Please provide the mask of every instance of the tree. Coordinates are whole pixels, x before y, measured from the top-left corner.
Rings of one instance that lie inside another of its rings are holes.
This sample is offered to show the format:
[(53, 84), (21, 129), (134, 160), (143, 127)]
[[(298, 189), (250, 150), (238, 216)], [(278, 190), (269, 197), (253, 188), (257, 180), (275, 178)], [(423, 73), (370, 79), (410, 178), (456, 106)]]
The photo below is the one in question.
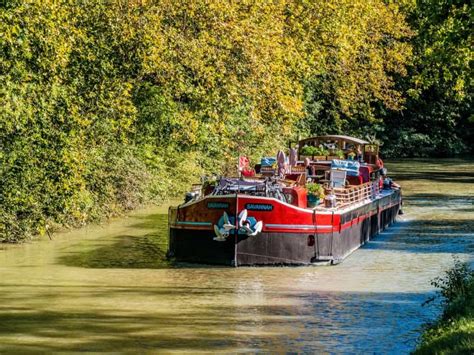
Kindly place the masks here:
[(363, 125), (372, 124), (378, 121), (377, 114), (381, 106), (393, 110), (401, 110), (403, 103), (402, 93), (395, 86), (397, 77), (406, 75), (406, 66), (411, 60), (411, 46), (408, 42), (412, 34), (399, 7), (395, 4), (381, 1), (364, 1), (333, 1), (325, 2), (295, 1), (289, 9), (290, 29), (298, 42), (298, 47), (303, 49), (303, 62), (307, 65), (305, 88), (305, 119), (302, 126), (313, 133), (348, 133), (353, 132)]
[(414, 60), (407, 80), (402, 80), (399, 84), (408, 94), (407, 108), (400, 113), (393, 113), (387, 116), (385, 133), (388, 144), (387, 148), (391, 150), (393, 155), (422, 155), (427, 156), (435, 154), (452, 155), (472, 148), (470, 144), (474, 137), (474, 119), (472, 115), (473, 99), (472, 84), (473, 36), (472, 38), (473, 17), (470, 3), (465, 1), (420, 0), (406, 7), (410, 23), (417, 33), (413, 40), (414, 50)]

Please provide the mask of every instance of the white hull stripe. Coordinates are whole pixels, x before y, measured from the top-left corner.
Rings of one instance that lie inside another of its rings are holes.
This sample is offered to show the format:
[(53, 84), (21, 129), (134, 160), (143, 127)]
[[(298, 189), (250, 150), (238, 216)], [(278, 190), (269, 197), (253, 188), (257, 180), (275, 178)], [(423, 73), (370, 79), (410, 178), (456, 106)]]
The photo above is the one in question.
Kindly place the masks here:
[(304, 229), (308, 230), (321, 229), (326, 229), (334, 227), (331, 225), (316, 225), (318, 226), (310, 225), (304, 225), (284, 224), (265, 224), (266, 227), (271, 228), (291, 229)]
[[(289, 229), (293, 230), (300, 229), (310, 230), (321, 229), (329, 229), (333, 227), (332, 225), (320, 225), (316, 226), (312, 225), (305, 225), (283, 224), (265, 224), (265, 227), (270, 228)], [(186, 221), (185, 221), (176, 221), (175, 225), (180, 225), (201, 226), (212, 226), (211, 222)]]

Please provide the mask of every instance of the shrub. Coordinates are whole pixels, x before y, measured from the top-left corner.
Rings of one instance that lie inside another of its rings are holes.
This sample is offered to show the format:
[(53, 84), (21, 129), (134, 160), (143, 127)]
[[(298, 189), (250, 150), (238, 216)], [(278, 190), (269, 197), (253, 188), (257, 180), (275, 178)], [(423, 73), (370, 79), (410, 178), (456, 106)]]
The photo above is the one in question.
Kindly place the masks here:
[(455, 258), (453, 268), (447, 270), (443, 276), (435, 278), (432, 283), (438, 290), (436, 296), (429, 299), (426, 303), (429, 303), (436, 299), (440, 299), (444, 309), (439, 321), (429, 325), (422, 336), (422, 340), (414, 354), (443, 354), (474, 353), (474, 270), (469, 269), (468, 265)]

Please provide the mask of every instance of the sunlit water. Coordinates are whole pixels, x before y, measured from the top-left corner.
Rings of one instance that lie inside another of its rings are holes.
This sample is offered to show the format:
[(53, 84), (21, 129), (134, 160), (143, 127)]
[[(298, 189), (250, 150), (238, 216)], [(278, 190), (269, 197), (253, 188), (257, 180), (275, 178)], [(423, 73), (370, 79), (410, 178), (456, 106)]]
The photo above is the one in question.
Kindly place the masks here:
[(453, 254), (469, 261), (474, 248), (474, 162), (457, 160), (411, 161), (389, 163), (389, 169), (403, 186), (406, 212), (399, 222), (335, 267), (296, 267), (232, 268), (169, 264), (165, 258), (167, 243), (167, 211), (165, 207), (148, 209), (103, 225), (54, 235), (52, 241), (46, 238), (21, 246), (0, 246), (0, 352), (11, 351), (99, 351), (128, 352), (132, 351), (205, 352), (255, 352), (406, 353), (413, 349), (424, 323), (435, 318), (440, 310), (434, 305), (420, 305), (434, 293), (429, 281), (453, 264)]

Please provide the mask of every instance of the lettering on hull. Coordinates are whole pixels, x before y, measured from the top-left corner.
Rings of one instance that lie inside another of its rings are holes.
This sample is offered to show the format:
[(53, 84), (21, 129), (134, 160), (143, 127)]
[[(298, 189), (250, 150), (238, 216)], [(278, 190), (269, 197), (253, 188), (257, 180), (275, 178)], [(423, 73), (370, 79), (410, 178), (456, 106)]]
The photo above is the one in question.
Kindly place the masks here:
[(269, 212), (273, 210), (273, 205), (271, 204), (253, 203), (247, 203), (245, 206), (246, 209), (252, 211), (261, 211), (265, 212), (267, 211)]
[(212, 209), (228, 209), (230, 205), (226, 202), (208, 202), (207, 204), (207, 208)]

